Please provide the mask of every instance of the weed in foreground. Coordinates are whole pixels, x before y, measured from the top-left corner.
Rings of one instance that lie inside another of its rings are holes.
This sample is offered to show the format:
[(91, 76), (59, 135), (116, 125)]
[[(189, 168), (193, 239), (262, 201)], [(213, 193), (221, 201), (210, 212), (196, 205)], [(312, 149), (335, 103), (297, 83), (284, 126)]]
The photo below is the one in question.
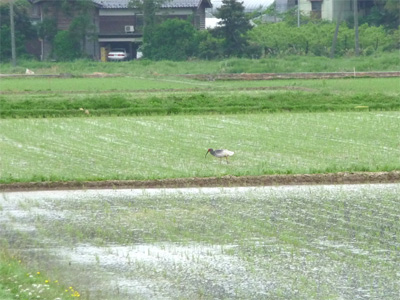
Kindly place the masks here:
[(55, 279), (50, 278), (40, 271), (32, 272), (27, 270), (22, 261), (4, 252), (0, 254), (0, 296), (6, 295), (10, 299), (54, 299), (58, 300), (65, 299), (73, 299), (78, 298), (81, 296), (79, 292), (72, 287), (66, 288)]

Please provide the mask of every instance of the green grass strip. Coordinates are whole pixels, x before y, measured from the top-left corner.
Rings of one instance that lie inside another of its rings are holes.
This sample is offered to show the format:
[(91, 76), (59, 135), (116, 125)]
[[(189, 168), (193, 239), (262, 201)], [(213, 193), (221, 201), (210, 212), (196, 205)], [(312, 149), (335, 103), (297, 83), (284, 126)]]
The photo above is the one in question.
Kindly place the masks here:
[(327, 57), (317, 56), (305, 56), (295, 55), (291, 56), (271, 57), (259, 59), (230, 58), (222, 60), (195, 60), (179, 62), (166, 61), (135, 60), (118, 63), (110, 63), (98, 62), (90, 60), (78, 60), (71, 62), (48, 62), (32, 60), (18, 60), (19, 66), (14, 67), (8, 62), (0, 63), (0, 69), (2, 74), (24, 74), (27, 67), (37, 74), (56, 74), (67, 73), (75, 75), (95, 73), (124, 74), (139, 76), (152, 76), (155, 74), (204, 74), (235, 73), (277, 73), (300, 72), (353, 72), (354, 68), (357, 71), (393, 71), (400, 70), (400, 58), (397, 51), (392, 52), (386, 52), (368, 56), (348, 57), (343, 57), (331, 59)]
[(212, 113), (221, 114), (251, 113), (262, 112), (315, 112), (338, 111), (381, 110), (400, 110), (400, 98), (396, 95), (387, 95), (382, 93), (370, 94), (342, 95), (299, 92), (262, 92), (258, 93), (252, 92), (237, 92), (236, 94), (208, 93), (196, 93), (177, 95), (154, 95), (147, 98), (137, 98), (133, 95), (94, 95), (81, 98), (67, 99), (24, 99), (15, 100), (10, 97), (0, 97), (0, 118), (39, 118), (93, 116), (127, 116), (150, 115), (193, 114), (208, 114)]

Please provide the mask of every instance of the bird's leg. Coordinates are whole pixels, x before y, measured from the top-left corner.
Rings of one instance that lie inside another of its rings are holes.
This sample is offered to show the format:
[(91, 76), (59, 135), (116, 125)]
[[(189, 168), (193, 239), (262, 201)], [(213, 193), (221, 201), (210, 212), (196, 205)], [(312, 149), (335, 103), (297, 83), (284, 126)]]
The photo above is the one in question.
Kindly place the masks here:
[(224, 157), (226, 158), (227, 165), (228, 163), (229, 165), (228, 156)]

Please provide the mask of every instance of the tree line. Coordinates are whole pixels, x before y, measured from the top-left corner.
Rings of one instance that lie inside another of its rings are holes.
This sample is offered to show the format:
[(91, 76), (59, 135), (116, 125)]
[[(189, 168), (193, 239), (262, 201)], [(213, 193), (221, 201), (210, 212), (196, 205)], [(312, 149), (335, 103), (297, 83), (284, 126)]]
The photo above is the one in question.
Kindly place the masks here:
[[(302, 15), (300, 19), (301, 26), (297, 27), (297, 15), (295, 9), (278, 15), (272, 4), (267, 10), (260, 10), (249, 14), (245, 13), (243, 3), (236, 0), (224, 0), (214, 16), (221, 20), (216, 28), (198, 31), (193, 26), (189, 20), (169, 19), (163, 22), (157, 22), (156, 13), (165, 0), (133, 0), (129, 4), (143, 11), (144, 19), (143, 44), (142, 49), (145, 58), (153, 60), (185, 60), (193, 58), (204, 59), (219, 59), (229, 57), (237, 57), (258, 58), (271, 56), (296, 55), (331, 56), (333, 47), (335, 56), (355, 55), (354, 41), (355, 37), (354, 20), (350, 19), (330, 22)], [(28, 39), (38, 37), (52, 41), (54, 54), (59, 60), (70, 60), (83, 57), (85, 36), (94, 32), (85, 15), (88, 11), (90, 1), (80, 1), (81, 11), (73, 20), (68, 31), (56, 31), (55, 19), (47, 19), (33, 27), (29, 21), (26, 1), (18, 0), (15, 9), (16, 39), (18, 56), (28, 56), (24, 45)], [(400, 46), (399, 13), (400, 5), (398, 0), (370, 0), (375, 2), (370, 14), (358, 19), (358, 36), (361, 55), (370, 55), (378, 52), (398, 50)], [(4, 61), (11, 57), (11, 48), (4, 45), (10, 45), (9, 11), (8, 5), (0, 5), (1, 22), (0, 26), (1, 34), (0, 60)], [(282, 20), (276, 23), (263, 23), (256, 18), (265, 14), (277, 16)], [(57, 2), (61, 9), (68, 9), (69, 0)]]

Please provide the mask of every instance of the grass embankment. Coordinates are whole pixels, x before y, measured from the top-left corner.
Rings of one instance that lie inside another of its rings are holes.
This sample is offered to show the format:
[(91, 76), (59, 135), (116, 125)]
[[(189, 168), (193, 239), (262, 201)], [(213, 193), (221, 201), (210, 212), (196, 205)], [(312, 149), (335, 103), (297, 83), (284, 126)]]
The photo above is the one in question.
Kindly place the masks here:
[(375, 78), (316, 80), (243, 81), (202, 82), (171, 78), (148, 79), (123, 77), (125, 78), (79, 78), (69, 79), (57, 78), (3, 79), (2, 84), (3, 93), (0, 97), (0, 117), (7, 118), (84, 116), (85, 111), (93, 116), (109, 115), (116, 116), (141, 115), (200, 114), (216, 113), (221, 114), (271, 112), (309, 112), (373, 110), (400, 110), (400, 91), (398, 78)]
[(19, 259), (3, 251), (0, 254), (0, 300), (27, 299), (74, 299), (80, 297), (80, 293), (72, 287), (66, 287), (59, 283), (57, 279), (50, 278), (45, 275), (39, 270), (32, 271), (32, 269), (27, 267), (26, 264)]
[(19, 67), (13, 69), (10, 63), (6, 63), (0, 64), (0, 73), (5, 74), (24, 74), (27, 67), (37, 74), (52, 74), (69, 73), (75, 75), (85, 74), (97, 72), (103, 72), (113, 74), (122, 74), (138, 76), (153, 76), (157, 74), (207, 74), (230, 73), (282, 73), (305, 72), (344, 72), (363, 71), (400, 71), (400, 58), (397, 51), (392, 53), (383, 53), (378, 55), (354, 57), (345, 57), (332, 59), (325, 57), (289, 56), (275, 58), (255, 59), (239, 59), (233, 58), (220, 61), (205, 61), (197, 60), (185, 62), (162, 61), (154, 62), (146, 60), (139, 60), (117, 63), (104, 63), (92, 61), (79, 60), (74, 62), (57, 62), (19, 61)]

